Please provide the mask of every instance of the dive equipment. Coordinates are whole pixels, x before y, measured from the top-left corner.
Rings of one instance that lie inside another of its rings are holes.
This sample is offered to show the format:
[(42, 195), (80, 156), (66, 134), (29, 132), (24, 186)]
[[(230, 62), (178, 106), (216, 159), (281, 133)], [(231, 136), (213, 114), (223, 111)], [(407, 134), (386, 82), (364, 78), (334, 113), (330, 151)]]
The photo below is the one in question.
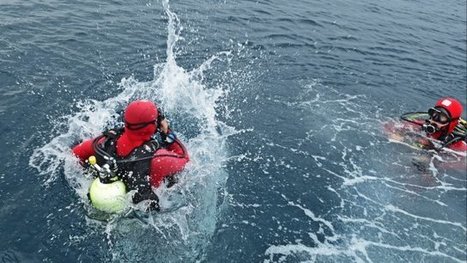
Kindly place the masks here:
[(430, 117), (430, 119), (441, 124), (445, 124), (451, 121), (451, 119), (449, 113), (443, 108), (430, 108), (428, 111), (428, 113)]
[[(449, 113), (447, 115), (444, 108), (438, 107), (440, 108), (432, 108), (427, 112), (411, 112), (403, 114), (400, 118), (403, 120), (416, 125), (421, 126), (421, 129), (428, 134), (433, 134), (441, 130), (438, 126), (436, 122), (441, 123), (447, 123), (452, 120)], [(443, 141), (438, 140), (433, 138), (427, 137), (425, 138), (439, 146), (433, 148), (436, 150), (440, 150), (462, 140), (467, 142), (467, 121), (459, 117), (458, 118), (458, 122), (457, 124), (449, 136)], [(449, 118), (448, 122), (445, 122), (443, 115)], [(431, 120), (435, 121), (433, 122), (429, 120)]]
[(426, 112), (409, 112), (404, 114), (400, 117), (401, 119), (410, 123), (422, 126), (424, 124), (425, 120), (429, 119), (429, 114)]
[(126, 189), (125, 184), (121, 181), (117, 181), (110, 183), (102, 183), (99, 178), (95, 178), (91, 185), (89, 189), (89, 197), (93, 206), (97, 209), (104, 212), (111, 213), (117, 213), (121, 212), (125, 209), (127, 201), (125, 197), (126, 193)]
[(176, 139), (177, 138), (175, 132), (171, 131), (169, 131), (169, 132), (166, 136), (165, 141), (170, 144), (174, 142)]
[(126, 187), (124, 183), (117, 178), (115, 168), (116, 164), (114, 159), (109, 158), (108, 163), (104, 164), (102, 167), (97, 164), (95, 156), (90, 156), (87, 161), (91, 170), (96, 176), (89, 189), (89, 198), (92, 204), (97, 209), (109, 213), (117, 213), (123, 211), (126, 206)]
[(422, 125), (422, 130), (429, 134), (432, 134), (440, 130), (438, 126), (432, 123), (428, 120), (426, 120), (425, 124)]

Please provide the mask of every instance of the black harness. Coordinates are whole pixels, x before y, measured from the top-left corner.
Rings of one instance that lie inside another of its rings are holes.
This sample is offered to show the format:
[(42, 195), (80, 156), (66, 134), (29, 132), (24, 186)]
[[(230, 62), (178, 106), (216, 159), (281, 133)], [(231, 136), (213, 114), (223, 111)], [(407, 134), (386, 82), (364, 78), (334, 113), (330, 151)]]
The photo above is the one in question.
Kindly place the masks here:
[(117, 177), (124, 182), (129, 191), (136, 190), (136, 192), (133, 198), (133, 202), (136, 203), (146, 199), (157, 200), (157, 196), (152, 191), (149, 179), (151, 161), (155, 152), (161, 147), (157, 140), (151, 140), (136, 148), (127, 156), (123, 157), (118, 157), (116, 150), (117, 140), (123, 133), (123, 128), (106, 131), (93, 141), (93, 146), (97, 163), (100, 166), (107, 164), (114, 170)]

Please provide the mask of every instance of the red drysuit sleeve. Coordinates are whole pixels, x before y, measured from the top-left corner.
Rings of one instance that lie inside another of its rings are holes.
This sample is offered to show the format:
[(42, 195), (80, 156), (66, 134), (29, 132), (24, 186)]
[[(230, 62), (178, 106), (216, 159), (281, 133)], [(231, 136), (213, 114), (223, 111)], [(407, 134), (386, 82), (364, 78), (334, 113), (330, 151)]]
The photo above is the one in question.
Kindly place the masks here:
[(73, 154), (78, 157), (81, 161), (84, 161), (92, 155), (95, 155), (95, 152), (92, 145), (93, 141), (93, 139), (88, 139), (77, 145), (72, 149)]
[(454, 143), (449, 146), (449, 148), (455, 151), (464, 152), (466, 152), (467, 150), (467, 142), (463, 141), (458, 141)]
[(177, 140), (166, 148), (164, 148), (157, 150), (151, 162), (150, 173), (150, 179), (152, 187), (159, 187), (162, 182), (163, 182), (164, 178), (175, 174), (183, 170), (186, 164), (189, 160), (189, 156), (185, 148), (178, 138)]

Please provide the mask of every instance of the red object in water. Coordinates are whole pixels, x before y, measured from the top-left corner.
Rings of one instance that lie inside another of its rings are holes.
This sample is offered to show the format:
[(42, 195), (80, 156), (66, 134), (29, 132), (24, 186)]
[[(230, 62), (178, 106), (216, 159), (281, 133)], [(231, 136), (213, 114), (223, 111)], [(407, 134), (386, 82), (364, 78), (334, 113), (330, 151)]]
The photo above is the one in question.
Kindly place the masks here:
[[(116, 155), (123, 158), (129, 156), (134, 150), (150, 140), (152, 135), (156, 132), (160, 113), (156, 106), (152, 101), (146, 100), (138, 100), (130, 103), (125, 110), (124, 116), (125, 126), (123, 133), (118, 138), (116, 144)], [(165, 148), (158, 149), (155, 153), (150, 165), (150, 182), (153, 187), (159, 187), (165, 178), (183, 170), (189, 159), (188, 153), (182, 143), (177, 139)], [(83, 142), (72, 149), (74, 155), (80, 158), (81, 161), (84, 161), (96, 153), (93, 147), (94, 138)]]
[(455, 151), (462, 152), (467, 152), (467, 143), (464, 141), (458, 141), (456, 142), (451, 144), (448, 148)]
[[(183, 144), (178, 139), (173, 143), (166, 148), (158, 149), (155, 153), (150, 166), (150, 182), (152, 187), (159, 187), (165, 178), (182, 171), (189, 160), (189, 156)], [(92, 145), (93, 139), (89, 139), (76, 146), (72, 150), (73, 154), (77, 156), (83, 162), (91, 156), (96, 154)], [(124, 136), (122, 135), (117, 142), (117, 146), (119, 140)]]
[(151, 162), (151, 169), (150, 182), (153, 187), (159, 187), (160, 185), (166, 177), (173, 175), (183, 170), (186, 164), (190, 160), (183, 146), (176, 150), (162, 149), (157, 150), (155, 155)]
[[(412, 122), (403, 121), (401, 122), (393, 121), (385, 123), (383, 127), (385, 134), (391, 139), (409, 144), (421, 148), (425, 148), (429, 149), (431, 146), (430, 140), (427, 138), (432, 138), (431, 140), (437, 141), (435, 136), (426, 135), (425, 139), (422, 133), (421, 128), (423, 121), (419, 120), (415, 120)], [(459, 152), (467, 152), (467, 144), (464, 140), (459, 140), (459, 141), (449, 144), (446, 148)], [(444, 142), (439, 141), (440, 145)]]
[[(463, 109), (462, 105), (457, 99), (449, 97), (445, 97), (447, 98), (442, 98), (437, 101), (435, 105), (436, 108), (442, 108), (446, 110), (449, 113), (451, 120), (447, 130), (447, 133), (451, 133), (459, 123), (459, 119), (462, 115)], [(439, 137), (434, 137), (437, 138)]]

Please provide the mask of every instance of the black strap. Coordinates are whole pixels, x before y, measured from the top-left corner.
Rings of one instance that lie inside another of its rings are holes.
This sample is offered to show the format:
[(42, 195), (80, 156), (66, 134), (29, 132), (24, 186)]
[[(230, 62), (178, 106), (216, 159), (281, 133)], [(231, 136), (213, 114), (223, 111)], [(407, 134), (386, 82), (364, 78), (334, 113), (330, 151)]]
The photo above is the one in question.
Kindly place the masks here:
[[(135, 158), (117, 158), (115, 153), (116, 149), (115, 144), (117, 139), (123, 132), (123, 128), (118, 129), (104, 131), (102, 135), (95, 138), (92, 145), (94, 150), (97, 154), (109, 159), (111, 158), (116, 159), (116, 163), (129, 163), (148, 160), (152, 159), (154, 154), (161, 146), (157, 140), (151, 140), (145, 143), (141, 146), (135, 149), (134, 152), (143, 150), (148, 153), (146, 156)], [(99, 142), (103, 137), (105, 140), (103, 143), (103, 147), (100, 147)], [(110, 145), (113, 143), (114, 145)]]
[(423, 122), (419, 122), (423, 120), (423, 121), (427, 118), (415, 118), (425, 115), (428, 117), (428, 113), (426, 112), (409, 112), (404, 114), (400, 117), (400, 118), (405, 121), (421, 126), (423, 125)]

